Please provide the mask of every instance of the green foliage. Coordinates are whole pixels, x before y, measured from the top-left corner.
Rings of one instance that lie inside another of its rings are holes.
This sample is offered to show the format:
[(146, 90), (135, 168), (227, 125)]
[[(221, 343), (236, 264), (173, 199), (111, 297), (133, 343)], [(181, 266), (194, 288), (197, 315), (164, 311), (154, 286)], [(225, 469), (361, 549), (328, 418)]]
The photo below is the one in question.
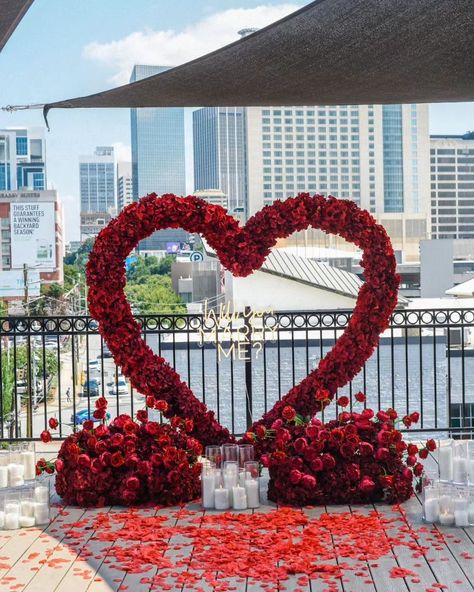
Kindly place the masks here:
[[(3, 350), (1, 358), (2, 370), (2, 394), (3, 414), (5, 416), (12, 411), (15, 383), (15, 360), (18, 376), (26, 373), (28, 356), (27, 345), (22, 343), (16, 347), (16, 357), (13, 352), (13, 348)], [(36, 380), (42, 383), (44, 378), (57, 375), (59, 367), (57, 357), (55, 352), (44, 350), (44, 358), (42, 347), (34, 347), (32, 343), (30, 346), (30, 355), (35, 357)]]
[(135, 284), (141, 284), (147, 281), (148, 278), (159, 275), (163, 276), (170, 275), (172, 263), (173, 263), (176, 257), (168, 255), (160, 259), (154, 256), (138, 256), (137, 260), (131, 265), (127, 273), (127, 282)]
[(170, 277), (162, 276), (158, 275), (146, 278), (140, 283), (128, 283), (125, 289), (127, 297), (132, 307), (142, 314), (161, 313), (177, 313), (186, 312), (186, 306), (182, 302), (179, 296), (173, 291)]
[(68, 265), (75, 265), (80, 269), (84, 270), (88, 260), (89, 255), (92, 250), (95, 241), (95, 237), (91, 237), (82, 243), (78, 250), (74, 253), (67, 255), (64, 259), (64, 263)]
[(7, 316), (8, 312), (8, 306), (6, 301), (0, 300), (0, 317)]

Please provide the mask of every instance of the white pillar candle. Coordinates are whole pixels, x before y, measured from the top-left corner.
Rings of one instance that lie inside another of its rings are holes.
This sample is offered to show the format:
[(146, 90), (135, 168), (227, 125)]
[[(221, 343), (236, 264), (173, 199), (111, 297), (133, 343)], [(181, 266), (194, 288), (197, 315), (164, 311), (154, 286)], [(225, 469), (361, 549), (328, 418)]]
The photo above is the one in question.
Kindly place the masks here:
[(203, 507), (209, 509), (215, 508), (214, 507), (215, 477), (215, 472), (208, 469), (209, 473), (204, 473), (201, 477), (202, 503)]
[(49, 503), (49, 488), (45, 486), (37, 486), (34, 491), (34, 495), (35, 499), (36, 502), (45, 503)]
[(9, 466), (0, 466), (0, 488), (4, 488), (8, 487), (9, 480), (8, 467)]
[(0, 511), (0, 529), (3, 529), (5, 526), (5, 513), (2, 511)]
[(439, 467), (440, 479), (446, 481), (452, 481), (453, 477), (453, 454), (451, 446), (443, 446), (439, 448)]
[(24, 468), (23, 464), (12, 463), (8, 465), (9, 486), (14, 487), (24, 484)]
[(439, 498), (430, 498), (425, 501), (423, 505), (424, 519), (427, 522), (433, 523), (437, 521), (439, 516)]
[(215, 489), (218, 489), (223, 485), (222, 480), (222, 472), (220, 469), (216, 469), (215, 474)]
[(244, 487), (234, 486), (232, 492), (232, 499), (233, 509), (238, 510), (242, 510), (247, 509), (247, 500), (246, 491)]
[(229, 497), (229, 493), (228, 489), (220, 487), (220, 488), (215, 490), (215, 508), (218, 510), (224, 510), (229, 509), (230, 505)]
[(49, 503), (37, 502), (36, 501), (34, 511), (34, 518), (37, 525), (45, 524), (49, 522)]
[(465, 483), (467, 480), (467, 472), (468, 468), (467, 459), (459, 457), (455, 457), (453, 460), (453, 481), (457, 483)]
[(35, 479), (36, 475), (35, 452), (33, 451), (22, 451), (21, 456), (24, 468), (24, 480), (31, 480)]
[(232, 506), (232, 496), (233, 488), (237, 485), (238, 481), (238, 474), (235, 472), (231, 472), (228, 471), (224, 472), (223, 481), (224, 488), (228, 490), (229, 494), (229, 502)]
[(456, 526), (461, 527), (469, 526), (469, 518), (468, 511), (466, 510), (455, 510), (454, 512), (455, 524)]
[(20, 514), (23, 516), (30, 517), (34, 517), (35, 502), (28, 500), (24, 500), (20, 502)]
[(4, 511), (5, 509), (5, 514), (10, 513), (18, 513), (19, 515), (20, 507), (19, 502), (18, 502), (12, 501), (14, 502), (6, 502), (5, 504)]
[(20, 515), (19, 520), (19, 526), (22, 528), (27, 527), (31, 527), (35, 525), (35, 518), (33, 517)]
[(440, 513), (439, 518), (439, 522), (441, 525), (448, 526), (454, 525), (455, 518), (453, 513)]
[(245, 487), (247, 498), (247, 502), (248, 508), (257, 508), (260, 506), (259, 495), (259, 481), (256, 479), (247, 479), (245, 482)]
[(19, 528), (19, 516), (18, 512), (11, 512), (5, 514), (5, 529), (10, 530), (14, 530)]

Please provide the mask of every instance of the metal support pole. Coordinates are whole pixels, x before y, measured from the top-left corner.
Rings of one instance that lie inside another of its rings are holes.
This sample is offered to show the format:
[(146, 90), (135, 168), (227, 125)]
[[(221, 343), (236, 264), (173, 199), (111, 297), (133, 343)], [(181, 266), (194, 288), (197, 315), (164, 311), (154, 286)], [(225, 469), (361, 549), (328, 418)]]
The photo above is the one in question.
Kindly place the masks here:
[[(27, 321), (28, 328), (26, 346), (26, 361), (27, 391), (28, 396), (26, 404), (26, 408), (27, 420), (26, 424), (27, 433), (27, 437), (31, 439), (33, 432), (32, 403), (33, 396), (31, 371), (32, 373), (31, 342), (31, 337), (29, 321), (29, 287), (28, 266), (25, 262), (23, 266), (24, 294), (24, 304), (25, 314)], [(33, 375), (33, 381), (34, 387), (36, 389), (35, 378)], [(19, 410), (21, 412), (21, 405)]]
[(245, 371), (246, 399), (246, 421), (247, 429), (253, 424), (253, 415), (252, 411), (253, 407), (252, 400), (253, 400), (252, 381), (252, 328), (249, 321), (251, 308), (247, 307), (245, 308), (244, 325), (246, 328), (246, 341), (244, 347), (242, 348), (245, 353), (244, 355)]

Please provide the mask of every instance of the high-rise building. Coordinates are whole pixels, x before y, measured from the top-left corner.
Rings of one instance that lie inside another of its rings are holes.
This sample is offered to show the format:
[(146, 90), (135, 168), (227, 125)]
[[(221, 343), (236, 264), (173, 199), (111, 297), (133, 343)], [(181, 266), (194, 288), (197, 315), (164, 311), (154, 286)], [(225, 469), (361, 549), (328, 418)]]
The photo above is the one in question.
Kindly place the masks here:
[(474, 132), (469, 132), (463, 135), (431, 135), (431, 194), (432, 238), (437, 239), (474, 239)]
[(115, 209), (115, 192), (114, 151), (113, 147), (105, 146), (97, 147), (93, 155), (79, 156), (80, 188), (80, 192), (81, 212), (87, 213), (98, 212), (107, 212), (110, 208)]
[(132, 203), (133, 199), (132, 177), (131, 168), (131, 163), (122, 161), (117, 163), (117, 209), (119, 213), (128, 204)]
[[(131, 108), (132, 183), (134, 200), (153, 192), (159, 195), (166, 193), (173, 193), (179, 195), (184, 195), (186, 191), (185, 157), (184, 108)], [(182, 242), (187, 240), (187, 233), (180, 230), (164, 230), (154, 234), (140, 243), (140, 250), (166, 250), (167, 243), (176, 242)], [(162, 72), (169, 68), (161, 66), (135, 65), (129, 82), (134, 82)]]
[(46, 167), (45, 163), (46, 153), (44, 128), (33, 128), (19, 127), (15, 128), (0, 129), (0, 191), (32, 190), (41, 191), (46, 190)]
[(247, 204), (246, 185), (246, 126), (245, 117), (246, 109), (241, 107), (209, 107), (194, 111), (193, 116), (194, 181), (194, 186), (197, 191), (219, 190), (227, 196), (227, 202), (226, 206), (231, 212), (240, 211), (246, 211)]
[(253, 214), (263, 206), (303, 191), (316, 192), (354, 200), (357, 204), (373, 213), (387, 228), (396, 250), (410, 252), (410, 258), (418, 256), (418, 242), (429, 235), (429, 149), (428, 106), (424, 105), (346, 105), (340, 106), (274, 107), (247, 107), (247, 139), (248, 195), (249, 213)]

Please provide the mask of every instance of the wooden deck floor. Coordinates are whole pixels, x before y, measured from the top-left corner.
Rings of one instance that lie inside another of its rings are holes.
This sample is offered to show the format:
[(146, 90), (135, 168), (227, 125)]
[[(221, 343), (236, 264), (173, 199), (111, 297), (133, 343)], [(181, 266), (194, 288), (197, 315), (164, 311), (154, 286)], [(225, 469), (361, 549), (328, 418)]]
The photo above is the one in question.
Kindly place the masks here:
[[(92, 525), (97, 516), (107, 514), (112, 517), (124, 509), (115, 507), (84, 511), (78, 508), (63, 508), (59, 503), (54, 509), (54, 519), (46, 529), (35, 528), (18, 531), (5, 531), (0, 534), (0, 591), (51, 592), (104, 592), (117, 591), (141, 592), (160, 589), (183, 592), (190, 589), (179, 580), (179, 567), (166, 581), (168, 586), (153, 587), (150, 583), (159, 568), (152, 566), (144, 573), (132, 573), (118, 570), (113, 559), (113, 547), (118, 541), (101, 541)], [(285, 590), (289, 592), (322, 592), (328, 590), (336, 592), (436, 592), (440, 590), (451, 592), (474, 592), (474, 528), (432, 528), (422, 524), (420, 501), (415, 497), (402, 506), (407, 522), (416, 534), (412, 548), (398, 547), (376, 561), (367, 561), (362, 573), (347, 570), (341, 579), (335, 580), (329, 588), (327, 583), (319, 579), (306, 581), (297, 574), (276, 585), (267, 584), (250, 579), (229, 581), (229, 590), (248, 592), (265, 592)], [(389, 506), (371, 506), (314, 508), (302, 510), (314, 519), (326, 511), (330, 513), (355, 511), (366, 514), (374, 509), (388, 518), (396, 517), (400, 522), (400, 512)], [(176, 508), (158, 509), (138, 509), (140, 516), (166, 516), (165, 525), (188, 526), (191, 518), (185, 512), (182, 518), (176, 516)], [(180, 533), (175, 533), (165, 554), (172, 560), (174, 554), (193, 554), (193, 549), (180, 540)], [(416, 574), (404, 578), (392, 579), (390, 573), (393, 568), (405, 568)], [(245, 513), (275, 511), (275, 505), (268, 503), (256, 510)], [(214, 588), (204, 581), (199, 589), (208, 592)], [(200, 511), (199, 504), (189, 504), (188, 508), (194, 512)], [(225, 553), (227, 549), (216, 549), (216, 553)], [(122, 526), (116, 523), (113, 528), (118, 529)]]

